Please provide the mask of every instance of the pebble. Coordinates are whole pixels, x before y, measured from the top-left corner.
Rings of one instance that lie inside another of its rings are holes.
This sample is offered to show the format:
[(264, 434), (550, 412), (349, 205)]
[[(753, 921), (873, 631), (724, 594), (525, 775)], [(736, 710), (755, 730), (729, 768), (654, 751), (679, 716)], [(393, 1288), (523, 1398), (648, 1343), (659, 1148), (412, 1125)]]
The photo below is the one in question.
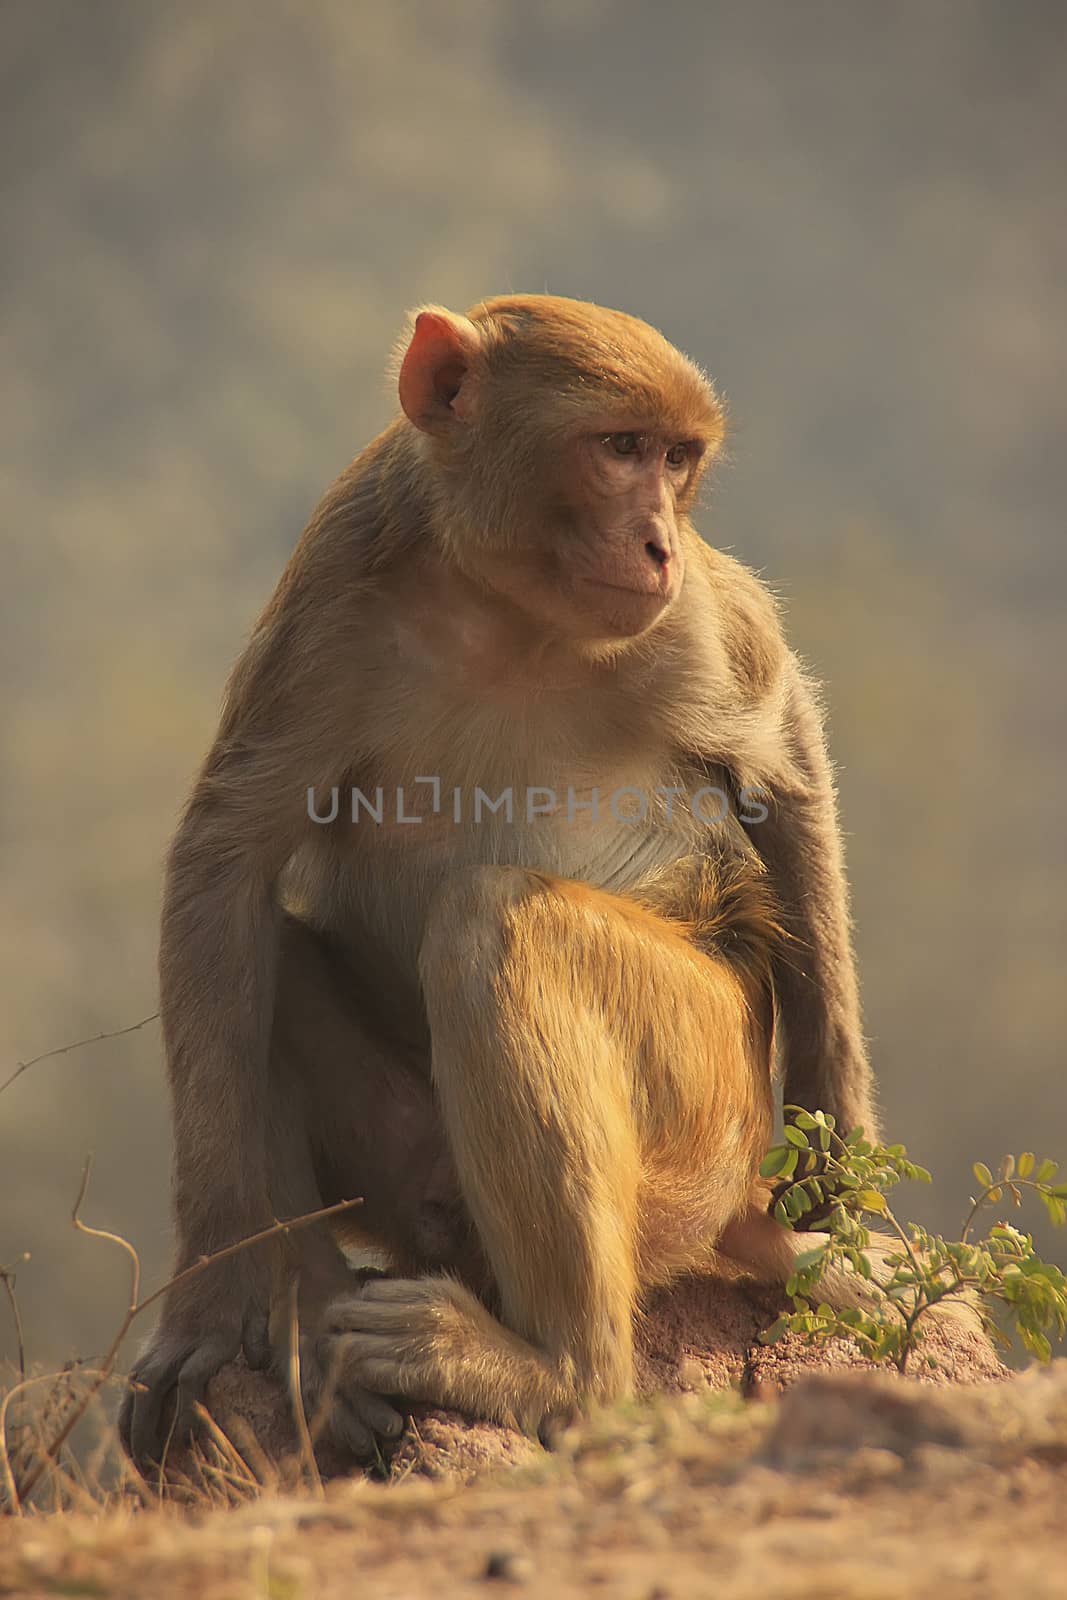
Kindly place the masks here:
[(500, 1550), (490, 1552), (485, 1565), (484, 1576), (486, 1580), (508, 1582), (516, 1584), (526, 1583), (532, 1578), (534, 1570), (533, 1563), (528, 1557), (512, 1551)]

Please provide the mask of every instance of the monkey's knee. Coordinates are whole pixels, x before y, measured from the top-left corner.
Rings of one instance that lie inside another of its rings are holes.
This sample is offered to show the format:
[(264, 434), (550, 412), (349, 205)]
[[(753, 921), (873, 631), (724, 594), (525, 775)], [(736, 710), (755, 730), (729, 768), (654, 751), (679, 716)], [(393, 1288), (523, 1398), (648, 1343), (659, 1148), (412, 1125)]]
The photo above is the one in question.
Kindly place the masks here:
[(455, 872), (436, 891), (429, 907), (419, 957), (419, 971), (425, 993), (456, 993), (457, 989), (467, 992), (493, 979), (513, 947), (517, 929), (519, 908), (533, 896), (544, 892), (547, 886), (544, 876), (515, 866), (483, 866)]

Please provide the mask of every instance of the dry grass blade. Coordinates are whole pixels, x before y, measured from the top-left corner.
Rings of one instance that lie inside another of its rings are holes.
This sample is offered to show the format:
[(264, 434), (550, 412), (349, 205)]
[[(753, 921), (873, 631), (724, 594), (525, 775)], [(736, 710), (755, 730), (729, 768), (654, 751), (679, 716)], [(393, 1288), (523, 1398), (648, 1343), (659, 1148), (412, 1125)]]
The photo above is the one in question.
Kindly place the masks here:
[(69, 1425), (65, 1423), (59, 1435), (47, 1445), (42, 1441), (38, 1460), (21, 1487), (17, 1483), (10, 1459), (8, 1415), (14, 1403), (35, 1388), (47, 1384), (51, 1386), (49, 1397), (50, 1401), (60, 1395), (68, 1378), (68, 1373), (51, 1373), (32, 1376), (16, 1384), (0, 1398), (0, 1479), (8, 1499), (10, 1510), (18, 1514), (46, 1471), (50, 1470), (59, 1450), (78, 1420), (83, 1416), (93, 1395), (99, 1391), (112, 1375), (100, 1369), (80, 1369), (79, 1376), (87, 1378), (91, 1387), (85, 1399), (74, 1402), (72, 1415), (68, 1412)]
[(298, 1293), (299, 1289), (299, 1275), (294, 1273), (289, 1286), (289, 1381), (291, 1404), (299, 1441), (301, 1464), (317, 1496), (322, 1499), (324, 1490), (315, 1455), (303, 1399), (300, 1362)]
[(228, 1422), (241, 1455), (262, 1488), (270, 1492), (277, 1490), (280, 1482), (280, 1477), (276, 1466), (263, 1448), (250, 1425), (243, 1418), (235, 1417)]
[(243, 1458), (232, 1441), (202, 1404), (198, 1403), (195, 1408), (196, 1414), (236, 1479), (257, 1492), (260, 1487), (258, 1479), (250, 1466)]
[(72, 1214), (72, 1224), (81, 1233), (116, 1244), (128, 1254), (131, 1265), (131, 1286), (128, 1308), (99, 1369), (94, 1374), (86, 1394), (72, 1409), (19, 1491), (11, 1468), (6, 1441), (6, 1417), (10, 1402), (21, 1386), (16, 1386), (0, 1404), (0, 1474), (13, 1511), (19, 1513), (23, 1504), (37, 1487), (44, 1473), (50, 1470), (63, 1446), (99, 1391), (112, 1375), (120, 1348), (134, 1320), (176, 1286), (191, 1280), (211, 1267), (247, 1249), (349, 1210), (363, 1202), (361, 1198), (343, 1201), (294, 1218), (275, 1222), (257, 1233), (198, 1260), (144, 1299), (140, 1299), (140, 1261), (134, 1246), (122, 1236), (84, 1224), (79, 1215), (86, 1194), (92, 1162), (87, 1159)]

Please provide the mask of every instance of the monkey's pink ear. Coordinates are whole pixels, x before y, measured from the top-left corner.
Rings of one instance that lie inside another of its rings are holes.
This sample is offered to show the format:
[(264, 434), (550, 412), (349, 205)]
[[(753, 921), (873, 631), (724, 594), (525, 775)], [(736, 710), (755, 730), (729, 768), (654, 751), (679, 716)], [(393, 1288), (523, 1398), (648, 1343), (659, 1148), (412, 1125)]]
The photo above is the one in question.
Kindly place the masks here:
[(475, 381), (470, 367), (480, 345), (477, 330), (466, 318), (455, 317), (447, 311), (422, 311), (417, 315), (413, 333), (400, 367), (398, 387), (401, 406), (408, 419), (423, 432), (434, 433), (456, 420), (467, 422), (473, 416)]

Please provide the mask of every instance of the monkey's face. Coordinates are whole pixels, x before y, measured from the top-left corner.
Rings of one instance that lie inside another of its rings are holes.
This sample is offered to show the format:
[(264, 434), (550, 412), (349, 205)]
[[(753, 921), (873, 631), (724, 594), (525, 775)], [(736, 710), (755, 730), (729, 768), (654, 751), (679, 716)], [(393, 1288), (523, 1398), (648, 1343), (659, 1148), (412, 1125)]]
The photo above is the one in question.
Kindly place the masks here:
[(679, 535), (679, 507), (689, 503), (693, 478), (698, 475), (705, 446), (698, 439), (674, 439), (653, 421), (621, 419), (631, 425), (620, 427), (616, 416), (575, 437), (564, 457), (564, 527), (574, 534), (562, 552), (564, 589), (578, 598), (589, 630), (624, 638), (637, 635), (653, 624), (679, 595), (684, 577), (684, 552)]
[(522, 502), (503, 507), (476, 545), (465, 550), (464, 566), (495, 591), (503, 595), (548, 634), (591, 643), (630, 640), (654, 626), (680, 593), (684, 577), (684, 551), (679, 532), (680, 507), (688, 503), (704, 450), (699, 440), (675, 440), (653, 421), (604, 412), (538, 439), (537, 457), (507, 476), (528, 486)]
[(705, 465), (722, 441), (722, 409), (704, 376), (656, 331), (628, 316), (570, 301), (536, 297), (507, 297), (480, 305), (466, 318), (435, 310), (419, 314), (399, 372), (400, 399), (408, 417), (425, 436), (450, 556), (471, 576), (507, 599), (546, 635), (594, 644), (626, 641), (652, 628), (680, 594), (685, 572), (680, 526), (694, 500)]

